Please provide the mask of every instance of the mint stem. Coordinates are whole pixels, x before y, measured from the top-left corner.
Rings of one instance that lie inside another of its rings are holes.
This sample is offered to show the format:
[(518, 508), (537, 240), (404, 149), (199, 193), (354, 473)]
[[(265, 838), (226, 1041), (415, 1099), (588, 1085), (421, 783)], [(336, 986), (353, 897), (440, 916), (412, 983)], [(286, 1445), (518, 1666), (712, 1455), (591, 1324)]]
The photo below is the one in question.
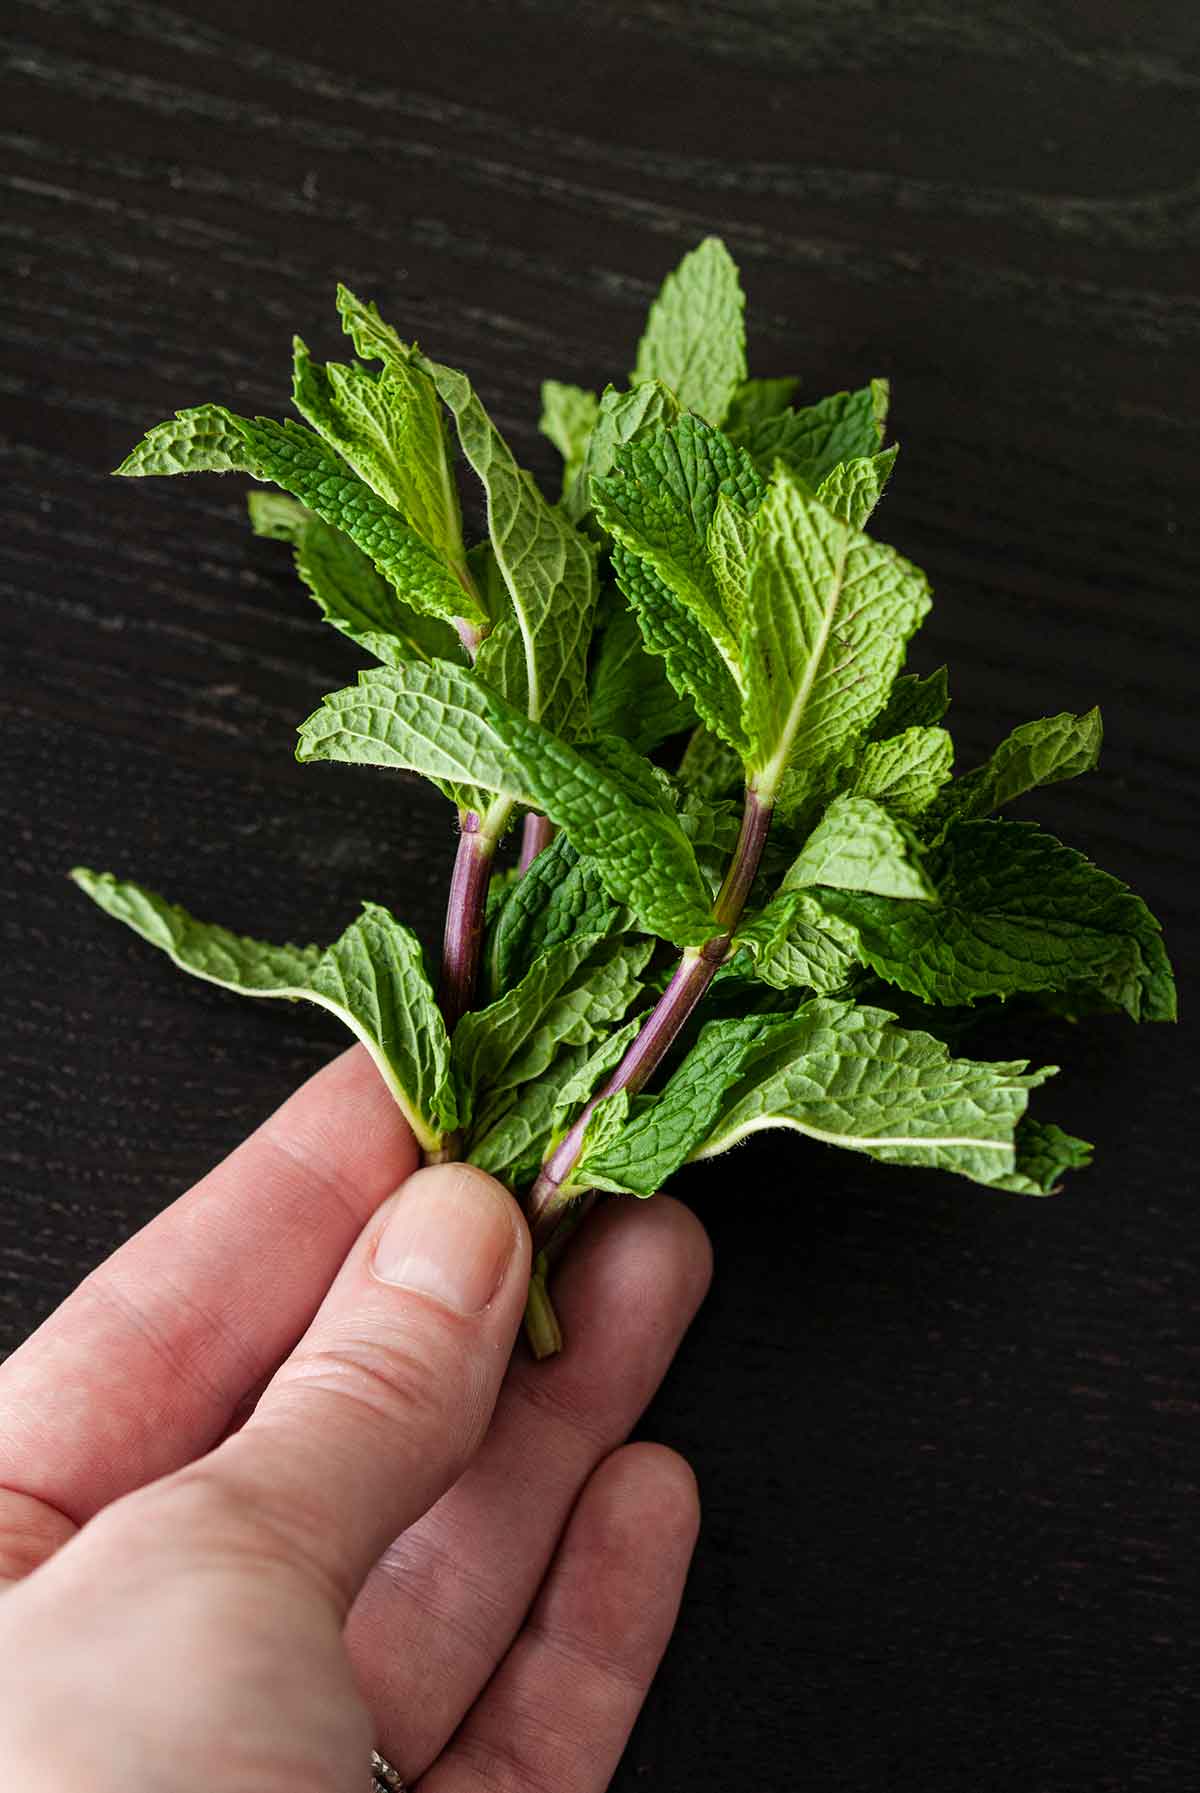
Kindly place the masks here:
[(461, 814), (461, 830), (446, 911), (439, 1002), (448, 1032), (453, 1033), (455, 1025), (473, 1003), (483, 936), (487, 894), (496, 844), (496, 832), (484, 827), (478, 812), (468, 811)]
[(728, 955), (733, 934), (754, 881), (771, 822), (773, 807), (760, 801), (753, 785), (747, 787), (739, 839), (711, 913), (725, 931), (699, 948), (686, 949), (664, 993), (604, 1087), (587, 1104), (559, 1145), (546, 1159), (525, 1203), (536, 1252), (546, 1247), (557, 1230), (565, 1208), (583, 1192), (569, 1184), (591, 1116), (600, 1101), (623, 1090), (636, 1095), (653, 1074)]
[(524, 821), (521, 850), (517, 869), (519, 877), (523, 877), (543, 849), (550, 844), (555, 832), (553, 824), (544, 816), (530, 811)]

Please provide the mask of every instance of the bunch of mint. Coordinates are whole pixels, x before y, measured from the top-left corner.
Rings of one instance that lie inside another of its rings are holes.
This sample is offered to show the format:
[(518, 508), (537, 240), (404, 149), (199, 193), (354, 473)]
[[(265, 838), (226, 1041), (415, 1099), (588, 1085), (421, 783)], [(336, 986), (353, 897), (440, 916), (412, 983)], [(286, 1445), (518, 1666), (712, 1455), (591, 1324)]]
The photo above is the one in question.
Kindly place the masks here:
[[(1026, 1113), (1029, 1095), (1053, 1070), (951, 1056), (963, 1009), (1019, 996), (1068, 1014), (1122, 1009), (1136, 1020), (1174, 1017), (1174, 986), (1158, 925), (1138, 896), (1030, 822), (994, 819), (1014, 796), (1096, 765), (1100, 716), (1063, 714), (1019, 726), (981, 767), (954, 777), (945, 674), (903, 675), (906, 644), (930, 607), (925, 576), (870, 531), (898, 450), (885, 446), (886, 382), (794, 407), (794, 379), (748, 379), (739, 274), (720, 240), (707, 239), (669, 275), (651, 309), (628, 384), (595, 393), (547, 381), (540, 425), (564, 456), (563, 492), (552, 502), (518, 464), (464, 375), (429, 359), (344, 288), (337, 306), (358, 360), (321, 364), (296, 340), (292, 399), (304, 423), (242, 418), (215, 404), (185, 411), (151, 431), (118, 471), (129, 476), (232, 470), (283, 490), (250, 495), (253, 528), (292, 544), (298, 574), (325, 617), (376, 662), (301, 725), (298, 756), (412, 770), (430, 779), (456, 809), (460, 828), (438, 993), (415, 934), (375, 902), (329, 947), (266, 944), (200, 921), (141, 887), (79, 869), (80, 887), (191, 973), (248, 995), (312, 1000), (339, 1015), (366, 1046), (429, 1158), (463, 1155), (504, 1180), (525, 1203), (539, 1251), (526, 1325), (539, 1353), (559, 1343), (545, 1278), (571, 1226), (599, 1190), (648, 1196), (685, 1163), (714, 1156), (762, 1128), (785, 1127), (886, 1162), (941, 1168), (1017, 1194), (1046, 1194), (1091, 1155), (1087, 1144)], [(455, 466), (459, 453), (484, 488), (489, 536), (466, 545)], [(496, 871), (496, 850), (522, 824), (520, 864)]]

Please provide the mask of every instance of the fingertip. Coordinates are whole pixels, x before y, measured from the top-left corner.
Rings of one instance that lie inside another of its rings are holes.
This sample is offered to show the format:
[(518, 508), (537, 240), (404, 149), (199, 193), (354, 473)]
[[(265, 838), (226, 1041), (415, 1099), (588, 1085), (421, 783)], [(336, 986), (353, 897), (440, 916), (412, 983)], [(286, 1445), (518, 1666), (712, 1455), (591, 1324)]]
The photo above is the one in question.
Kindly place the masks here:
[(618, 1197), (604, 1204), (588, 1220), (577, 1245), (563, 1265), (563, 1281), (604, 1279), (606, 1298), (617, 1305), (617, 1311), (651, 1307), (673, 1325), (686, 1327), (707, 1295), (713, 1277), (713, 1249), (704, 1227), (688, 1207), (668, 1195), (658, 1194), (648, 1199)]

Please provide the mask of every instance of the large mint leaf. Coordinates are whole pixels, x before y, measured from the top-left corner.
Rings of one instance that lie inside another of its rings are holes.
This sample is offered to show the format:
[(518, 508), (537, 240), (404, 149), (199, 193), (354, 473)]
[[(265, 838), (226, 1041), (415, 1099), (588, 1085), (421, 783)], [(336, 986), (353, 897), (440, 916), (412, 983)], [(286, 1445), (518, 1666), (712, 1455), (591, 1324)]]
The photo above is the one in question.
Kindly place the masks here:
[(1057, 1193), (1065, 1172), (1087, 1168), (1093, 1157), (1090, 1143), (1069, 1135), (1056, 1125), (1038, 1122), (1026, 1114), (1018, 1124), (1015, 1137), (1016, 1157), (1014, 1171), (992, 1179), (993, 1186), (1015, 1193), (1042, 1196)]
[(822, 1142), (860, 1151), (885, 1162), (946, 1169), (988, 1185), (1008, 1188), (1018, 1169), (1016, 1134), (1031, 1090), (1053, 1074), (1052, 1066), (1030, 1073), (1024, 1061), (991, 1063), (952, 1058), (944, 1044), (927, 1034), (899, 1028), (887, 1011), (816, 998), (790, 1019), (768, 1020), (705, 1138), (691, 1149), (692, 1158), (706, 1158), (724, 1151), (753, 1132), (772, 1127), (794, 1128)]
[(699, 944), (719, 932), (709, 913), (709, 896), (689, 843), (673, 817), (633, 800), (619, 781), (465, 674), (446, 667), (407, 667), (363, 673), (358, 685), (336, 693), (301, 727), (298, 757), (408, 768), (432, 778), (481, 787), (543, 814), (565, 831), (578, 851), (592, 857), (610, 895), (630, 906), (646, 931), (683, 946)]
[(362, 481), (317, 434), (291, 422), (241, 418), (216, 405), (177, 413), (175, 419), (155, 426), (116, 471), (123, 476), (139, 476), (204, 471), (239, 471), (284, 488), (326, 522), (349, 536), (411, 609), (452, 622), (458, 616), (478, 625), (486, 620), (478, 602), (470, 597), (441, 556), (387, 503)]
[(573, 385), (547, 379), (541, 386), (542, 407), (538, 429), (556, 446), (563, 460), (562, 495), (565, 500), (579, 475), (600, 408), (600, 401), (596, 393)]
[(756, 541), (742, 635), (741, 657), (745, 692), (743, 727), (752, 744), (748, 766), (765, 801), (777, 794), (790, 763), (800, 776), (800, 791), (815, 787), (844, 758), (880, 712), (904, 656), (907, 640), (930, 607), (925, 576), (893, 550), (852, 529), (784, 476), (775, 481), (758, 513)]
[(921, 862), (920, 842), (910, 828), (869, 798), (843, 795), (833, 800), (785, 876), (783, 890), (797, 890), (816, 885), (873, 893), (901, 900), (936, 901), (937, 892)]
[(914, 819), (924, 814), (951, 775), (955, 750), (949, 732), (937, 727), (914, 726), (886, 739), (868, 742), (856, 762), (850, 788), (852, 795), (875, 798), (903, 817)]
[[(568, 736), (587, 731), (586, 661), (596, 595), (594, 551), (558, 508), (549, 505), (530, 474), (519, 466), (463, 373), (422, 358), (420, 363), (454, 417), (462, 450), (485, 488), (490, 542), (510, 596), (523, 654), (523, 692), (514, 691), (506, 662), (505, 696), (547, 727)], [(491, 652), (482, 651), (477, 663), (480, 677), (490, 680)]]
[(969, 1004), (983, 997), (1052, 991), (1090, 990), (1139, 1021), (1175, 1018), (1174, 985), (1158, 925), (1143, 902), (1118, 881), (1029, 822), (977, 821), (953, 825), (943, 845), (926, 862), (941, 898), (935, 907), (840, 891), (821, 891), (821, 906), (855, 928), (863, 956), (880, 976), (927, 1001), (948, 1005)]
[(576, 478), (564, 494), (564, 506), (572, 520), (579, 521), (591, 510), (593, 500), (592, 481), (608, 474), (620, 449), (654, 427), (675, 423), (679, 414), (679, 407), (673, 394), (658, 381), (648, 381), (623, 392), (609, 386), (602, 397)]
[(100, 907), (164, 952), (183, 970), (225, 988), (248, 995), (311, 1001), (337, 1015), (364, 1044), (424, 1150), (434, 1150), (457, 1124), (449, 1045), (416, 936), (380, 905), (364, 904), (362, 915), (328, 949), (270, 945), (197, 920), (181, 908), (136, 885), (78, 867), (71, 877)]
[(383, 663), (393, 665), (412, 660), (461, 659), (459, 640), (453, 629), (439, 618), (424, 616), (410, 608), (376, 572), (371, 562), (344, 533), (330, 527), (294, 500), (264, 491), (247, 495), (251, 520), (256, 533), (294, 544), (296, 570), (327, 622)]
[(763, 473), (769, 475), (780, 461), (795, 481), (813, 494), (840, 463), (874, 456), (880, 450), (889, 397), (887, 381), (876, 379), (860, 390), (834, 394), (809, 407), (785, 410), (772, 417), (761, 419), (736, 435)]
[(614, 1024), (621, 1022), (641, 990), (640, 976), (654, 947), (650, 940), (622, 940), (595, 934), (574, 934), (538, 957), (521, 982), (488, 1007), (465, 1015), (454, 1032), (452, 1060), (467, 1117), (481, 1134), (492, 1124), (516, 1089), (543, 1076), (563, 1047), (594, 1046)]
[(667, 679), (662, 659), (647, 652), (637, 620), (621, 594), (611, 589), (593, 655), (590, 679), (590, 703), (592, 726), (597, 732), (621, 735), (638, 753), (648, 753), (671, 736), (695, 728), (695, 706), (677, 694)]
[(1068, 712), (1020, 725), (996, 749), (983, 766), (957, 779), (942, 793), (930, 819), (938, 826), (981, 818), (1035, 787), (1078, 776), (1096, 767), (1102, 742), (1102, 722), (1098, 708), (1078, 716)]
[(636, 381), (659, 380), (675, 394), (683, 408), (720, 425), (746, 375), (744, 300), (736, 266), (721, 240), (711, 236), (689, 253), (666, 279), (650, 310), (632, 378)]
[(594, 862), (579, 855), (565, 835), (560, 833), (540, 854), (508, 894), (489, 937), (486, 958), (490, 987), (496, 997), (522, 980), (542, 954), (576, 935), (607, 936), (628, 919), (622, 906), (608, 894)]

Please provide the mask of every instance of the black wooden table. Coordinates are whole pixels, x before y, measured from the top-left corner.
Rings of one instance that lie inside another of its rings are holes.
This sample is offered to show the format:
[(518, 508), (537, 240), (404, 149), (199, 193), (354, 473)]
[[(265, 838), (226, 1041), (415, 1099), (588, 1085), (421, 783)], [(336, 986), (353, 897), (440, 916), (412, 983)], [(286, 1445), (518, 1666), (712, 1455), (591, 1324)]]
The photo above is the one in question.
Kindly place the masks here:
[[(1109, 738), (1102, 773), (1041, 797), (1036, 813), (1141, 891), (1164, 920), (1181, 972), (1196, 964), (1196, 530), (1200, 36), (1194, 4), (764, 0), (317, 6), (262, 0), (10, 0), (3, 215), (7, 468), (3, 490), (3, 1203), (0, 1207), (0, 1344), (12, 1345), (102, 1256), (219, 1157), (340, 1042), (318, 1017), (260, 1009), (192, 984), (89, 908), (62, 875), (77, 860), (142, 877), (200, 912), (273, 937), (332, 938), (364, 894), (389, 899), (432, 940), (453, 845), (440, 799), (413, 780), (300, 769), (290, 730), (358, 661), (295, 594), (284, 555), (246, 535), (240, 481), (116, 483), (105, 474), (145, 427), (181, 405), (222, 397), (243, 411), (279, 409), (293, 329), (334, 353), (333, 284), (340, 276), (477, 382), (526, 462), (549, 476), (553, 454), (535, 432), (537, 380), (619, 377), (656, 280), (706, 230), (723, 233), (744, 268), (757, 370), (801, 372), (810, 394), (891, 373), (903, 455), (887, 508), (888, 537), (930, 571), (939, 601), (916, 665), (952, 661), (955, 727), (966, 761), (1020, 719), (1102, 701)], [(1187, 1031), (1107, 1023), (1024, 1036), (1026, 1050), (1066, 1067), (1051, 1094), (1055, 1118), (1101, 1144), (1096, 1169), (1045, 1204), (768, 1139), (683, 1186), (713, 1232), (719, 1281), (644, 1429), (686, 1451), (699, 1472), (707, 1521), (679, 1632), (617, 1781), (619, 1789), (1177, 1790), (1195, 1784), (1200, 1662), (1200, 1363), (1195, 1070)]]

